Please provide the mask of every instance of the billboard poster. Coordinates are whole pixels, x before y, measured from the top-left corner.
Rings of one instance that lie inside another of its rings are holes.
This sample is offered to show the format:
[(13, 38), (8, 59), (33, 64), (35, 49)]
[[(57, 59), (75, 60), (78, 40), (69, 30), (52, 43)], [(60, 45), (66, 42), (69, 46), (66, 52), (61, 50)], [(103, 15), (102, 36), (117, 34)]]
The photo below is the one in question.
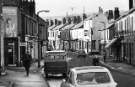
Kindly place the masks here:
[(5, 37), (17, 37), (17, 7), (3, 7), (2, 11), (3, 9), (3, 16), (5, 23)]

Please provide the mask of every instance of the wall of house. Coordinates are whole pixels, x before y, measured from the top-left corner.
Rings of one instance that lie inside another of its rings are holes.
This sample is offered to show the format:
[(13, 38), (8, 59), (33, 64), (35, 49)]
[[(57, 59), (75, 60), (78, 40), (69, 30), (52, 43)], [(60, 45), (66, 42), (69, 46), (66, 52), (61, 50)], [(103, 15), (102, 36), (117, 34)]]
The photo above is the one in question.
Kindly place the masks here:
[[(92, 17), (92, 21), (93, 29), (92, 27), (93, 31), (92, 40), (94, 40), (96, 48), (95, 46), (95, 49), (92, 50), (95, 51), (99, 52), (100, 50), (100, 48), (103, 52), (103, 44), (105, 44), (99, 41), (104, 41), (105, 40), (104, 36), (107, 37), (107, 36), (106, 32), (102, 31), (105, 29), (108, 22), (108, 20), (105, 14), (101, 13), (97, 14), (93, 19)], [(99, 47), (101, 43), (102, 47), (102, 48)], [(102, 55), (102, 51), (101, 53)]]
[[(32, 57), (37, 59), (39, 54), (35, 54), (38, 53), (38, 42), (36, 37), (37, 37), (38, 30), (37, 29), (37, 18), (35, 12), (35, 2), (34, 0), (30, 1), (26, 0), (27, 1), (17, 0), (4, 0), (3, 5), (3, 11), (5, 15), (4, 16), (5, 28), (5, 34), (6, 40), (10, 40), (17, 41), (15, 45), (17, 45), (18, 46), (13, 46), (16, 50), (14, 51), (19, 52), (14, 56), (15, 55), (11, 55), (15, 58), (15, 62), (14, 63), (18, 64), (20, 62), (21, 64), (21, 59), (22, 59), (24, 54), (26, 51), (30, 51), (32, 56)], [(46, 32), (42, 32), (42, 30), (44, 31), (42, 26), (40, 26), (41, 31), (40, 36), (41, 35), (47, 35), (45, 34), (41, 34), (42, 33), (48, 33), (45, 31)], [(9, 25), (5, 22), (9, 20), (13, 21), (8, 23), (10, 23)], [(39, 23), (45, 23), (45, 21), (41, 20), (39, 20)], [(47, 38), (46, 37), (44, 38), (39, 38), (43, 40)], [(8, 52), (12, 52), (12, 49), (8, 49), (11, 50)], [(12, 43), (9, 43), (9, 45), (11, 44), (12, 46)], [(6, 49), (7, 51), (9, 50), (7, 49)], [(6, 41), (8, 42), (10, 41)], [(16, 59), (17, 57), (17, 61)], [(41, 46), (41, 43), (40, 44)]]
[(120, 19), (116, 22), (117, 35), (118, 37), (122, 37), (121, 44), (121, 48), (119, 56), (120, 56), (120, 60), (123, 61), (127, 62), (127, 63), (135, 65), (135, 53), (134, 55), (135, 49), (135, 39), (134, 41), (135, 37), (135, 11), (134, 11), (130, 13), (129, 13), (125, 16)]

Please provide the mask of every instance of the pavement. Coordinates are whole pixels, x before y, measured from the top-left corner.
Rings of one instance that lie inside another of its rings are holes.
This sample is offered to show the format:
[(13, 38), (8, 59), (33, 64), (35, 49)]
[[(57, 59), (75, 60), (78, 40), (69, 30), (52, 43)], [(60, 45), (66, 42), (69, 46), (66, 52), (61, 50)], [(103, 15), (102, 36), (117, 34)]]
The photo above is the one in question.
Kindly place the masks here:
[[(46, 82), (44, 77), (43, 76), (42, 67), (38, 68), (37, 66), (38, 66), (37, 62), (36, 62), (32, 64), (30, 69), (30, 73), (29, 76), (26, 76), (26, 71), (25, 73), (24, 67), (17, 67), (13, 66), (7, 67), (6, 73), (7, 73), (6, 75), (2, 76), (0, 76), (0, 86), (1, 87), (2, 83), (4, 86), (2, 86), (2, 87), (6, 87), (5, 86), (6, 85), (8, 85), (8, 87), (48, 87), (48, 83)], [(40, 62), (41, 66), (43, 66), (43, 61)], [(5, 81), (5, 84), (4, 83)]]
[[(96, 56), (100, 58), (100, 64), (109, 68), (113, 70), (127, 74), (134, 76), (135, 76), (135, 66), (128, 64), (124, 62), (118, 62), (114, 61), (114, 58), (113, 57), (109, 58), (106, 58), (106, 62), (104, 62), (102, 55), (100, 55)], [(80, 64), (78, 65), (84, 65), (83, 61), (84, 63), (85, 61), (85, 65), (93, 65), (89, 63), (93, 62), (92, 61), (93, 56), (87, 55), (90, 57), (86, 59), (82, 58), (84, 59), (80, 58), (82, 59), (78, 58), (74, 60), (72, 60), (74, 64), (73, 65), (73, 66), (77, 64), (79, 61)], [(75, 53), (73, 54), (77, 55), (79, 54)], [(72, 53), (74, 52), (70, 53), (70, 56)]]
[[(113, 60), (111, 60), (111, 62), (109, 58), (105, 63), (101, 58), (100, 62), (101, 64), (113, 70), (117, 70), (116, 71), (120, 72), (134, 76), (135, 76), (135, 66), (122, 62), (117, 62)], [(109, 61), (108, 62), (108, 60), (109, 60)]]

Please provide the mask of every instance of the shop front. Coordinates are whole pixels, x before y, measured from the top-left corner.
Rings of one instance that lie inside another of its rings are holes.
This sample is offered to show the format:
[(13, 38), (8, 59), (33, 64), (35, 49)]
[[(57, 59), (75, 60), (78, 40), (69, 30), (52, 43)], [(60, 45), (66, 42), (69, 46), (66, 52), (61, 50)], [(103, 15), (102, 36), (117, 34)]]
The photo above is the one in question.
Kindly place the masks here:
[(4, 49), (5, 60), (5, 64), (6, 66), (11, 65), (15, 65), (13, 64), (17, 65), (19, 61), (18, 48), (18, 38), (4, 38), (4, 47), (5, 51)]

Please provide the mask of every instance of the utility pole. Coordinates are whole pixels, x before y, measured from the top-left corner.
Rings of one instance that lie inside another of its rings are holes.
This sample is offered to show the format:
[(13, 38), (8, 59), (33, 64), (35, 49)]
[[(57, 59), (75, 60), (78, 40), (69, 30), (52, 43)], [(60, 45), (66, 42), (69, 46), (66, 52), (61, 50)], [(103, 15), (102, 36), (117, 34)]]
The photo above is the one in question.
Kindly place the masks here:
[(41, 51), (42, 53), (41, 48), (41, 44), (40, 37), (39, 33), (40, 35), (39, 26), (39, 13), (43, 12), (47, 13), (51, 11), (48, 10), (41, 10), (37, 12), (37, 28), (38, 32), (37, 33), (38, 45), (38, 68), (40, 68), (41, 64), (40, 66), (41, 56)]

